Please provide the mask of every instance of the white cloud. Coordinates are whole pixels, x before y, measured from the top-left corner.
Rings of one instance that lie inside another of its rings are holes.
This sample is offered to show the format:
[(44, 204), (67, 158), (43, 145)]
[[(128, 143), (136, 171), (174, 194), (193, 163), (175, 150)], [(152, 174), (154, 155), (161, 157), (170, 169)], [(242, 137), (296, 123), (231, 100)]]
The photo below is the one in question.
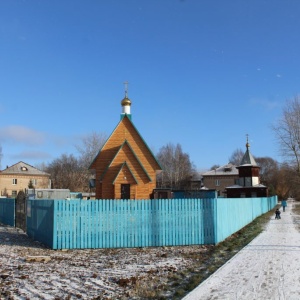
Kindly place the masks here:
[[(78, 137), (59, 136), (48, 132), (44, 132), (32, 129), (24, 126), (16, 125), (11, 125), (13, 126), (0, 127), (0, 145), (2, 148), (2, 160), (4, 165), (11, 165), (19, 161), (23, 161), (33, 165), (37, 163), (50, 161), (54, 158), (59, 156), (64, 153), (75, 153), (76, 151), (74, 146), (76, 140), (78, 143)], [(0, 160), (0, 166), (1, 164), (1, 158)]]
[(23, 151), (17, 154), (10, 155), (10, 158), (16, 160), (20, 160), (25, 161), (28, 159), (33, 160), (31, 159), (38, 160), (43, 160), (47, 159), (52, 158), (52, 155), (46, 152), (40, 151)]
[(44, 144), (46, 139), (46, 135), (44, 133), (25, 127), (16, 125), (12, 125), (10, 126), (0, 128), (0, 144), (2, 140), (3, 141), (13, 143), (20, 143), (28, 145), (39, 145)]

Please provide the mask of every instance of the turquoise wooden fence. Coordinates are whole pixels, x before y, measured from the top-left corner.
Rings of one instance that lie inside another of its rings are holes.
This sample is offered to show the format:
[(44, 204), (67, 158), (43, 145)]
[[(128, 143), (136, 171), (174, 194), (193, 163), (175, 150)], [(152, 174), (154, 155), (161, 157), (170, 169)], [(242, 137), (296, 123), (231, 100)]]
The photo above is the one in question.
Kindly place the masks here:
[(15, 226), (15, 199), (13, 198), (0, 198), (0, 222), (2, 222), (4, 224), (12, 226)]
[[(51, 247), (52, 247), (53, 243), (54, 229), (54, 200), (27, 200), (27, 216), (26, 220), (27, 224), (27, 235), (37, 241), (39, 241)], [(57, 249), (56, 247), (52, 249)]]
[(178, 199), (132, 200), (43, 200), (28, 200), (27, 208), (28, 212), (27, 219), (27, 234), (34, 239), (42, 242), (53, 249), (106, 248), (165, 246), (172, 246), (202, 244), (217, 244), (252, 221), (258, 216), (273, 208), (277, 203), (277, 196), (268, 198), (238, 198)]
[(256, 218), (261, 215), (269, 211), (274, 208), (277, 204), (277, 196), (266, 198), (219, 198), (215, 199), (216, 203), (215, 210), (216, 208), (215, 231), (215, 242), (216, 244), (222, 241), (245, 226), (250, 223)]
[[(33, 238), (41, 241), (54, 249), (97, 248), (139, 247), (156, 246), (198, 244), (214, 244), (214, 219), (212, 215), (214, 211), (214, 202), (209, 199), (161, 199), (157, 200), (94, 200), (90, 201), (82, 200), (29, 200), (27, 206), (31, 213), (27, 218), (27, 234)], [(53, 228), (53, 240), (45, 229), (45, 223)], [(41, 204), (48, 202), (49, 209), (45, 210), (45, 205)], [(53, 209), (50, 209), (50, 203), (53, 203)], [(53, 224), (49, 221), (52, 217), (53, 214)]]

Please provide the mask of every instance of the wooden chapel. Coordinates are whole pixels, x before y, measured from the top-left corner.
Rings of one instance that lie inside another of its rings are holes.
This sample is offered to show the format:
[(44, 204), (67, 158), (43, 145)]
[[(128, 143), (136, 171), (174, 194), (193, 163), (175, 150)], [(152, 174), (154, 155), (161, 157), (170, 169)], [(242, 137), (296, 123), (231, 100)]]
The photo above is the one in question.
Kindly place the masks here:
[(260, 167), (257, 164), (249, 149), (250, 145), (248, 141), (248, 134), (247, 136), (246, 151), (242, 159), (240, 164), (237, 168), (239, 172), (239, 184), (227, 187), (226, 190), (227, 198), (243, 198), (268, 197), (268, 188), (260, 183), (259, 175), (259, 171)]
[(88, 169), (94, 169), (96, 175), (95, 179), (96, 199), (150, 199), (153, 192), (156, 186), (156, 176), (162, 169), (159, 163), (134, 125), (132, 119), (130, 110), (131, 106), (131, 101), (128, 97), (126, 87), (124, 99), (121, 101), (122, 111), (120, 120), (116, 127), (99, 152)]

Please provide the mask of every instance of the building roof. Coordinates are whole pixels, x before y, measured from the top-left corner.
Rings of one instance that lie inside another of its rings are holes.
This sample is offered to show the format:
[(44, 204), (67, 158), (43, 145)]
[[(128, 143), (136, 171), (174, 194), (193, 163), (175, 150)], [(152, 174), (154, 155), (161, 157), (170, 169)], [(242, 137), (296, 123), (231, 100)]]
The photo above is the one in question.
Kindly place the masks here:
[[(89, 168), (97, 170), (97, 179), (100, 182), (107, 182), (114, 184), (122, 178), (138, 185), (153, 182), (155, 183), (155, 174), (162, 169), (158, 161), (137, 130), (128, 115), (124, 113), (124, 117), (119, 122), (115, 129), (102, 147)], [(123, 174), (127, 172), (126, 176)]]
[[(134, 175), (134, 174), (131, 169), (126, 162), (127, 161), (125, 161), (120, 168), (118, 172), (113, 181), (113, 184), (115, 184), (115, 182), (123, 169), (127, 169), (132, 177), (136, 184), (138, 184), (138, 181)], [(150, 180), (151, 182), (151, 177)]]
[(1, 174), (9, 174), (28, 175), (33, 175), (46, 176), (50, 176), (50, 174), (42, 171), (28, 164), (21, 161), (1, 171)]
[[(149, 180), (149, 181), (153, 181), (147, 172), (147, 171), (141, 163), (137, 156), (131, 147), (127, 140), (125, 140), (118, 150), (117, 152), (110, 162), (107, 166), (107, 167), (100, 177), (100, 180), (102, 180), (107, 172), (112, 166), (112, 165), (118, 156), (122, 149), (123, 149), (127, 146), (132, 154), (133, 155), (133, 159), (136, 160), (137, 165), (141, 168)], [(118, 171), (116, 176), (117, 178), (117, 176), (123, 168), (125, 166), (127, 166), (128, 169), (132, 175), (134, 178), (134, 176), (126, 160)], [(134, 179), (137, 184), (137, 181), (135, 177)]]
[(231, 163), (227, 163), (229, 164), (224, 165), (213, 170), (211, 170), (207, 172), (202, 173), (202, 176), (215, 176), (226, 175), (224, 176), (231, 175), (239, 175), (237, 167), (233, 164)]
[(250, 145), (247, 140), (246, 147), (246, 151), (241, 161), (240, 166), (250, 165), (253, 166), (257, 166), (257, 164), (253, 156), (252, 155), (249, 150), (250, 146)]
[[(89, 167), (89, 169), (94, 169), (95, 167), (95, 163), (96, 161), (103, 151), (114, 135), (114, 134), (118, 129), (119, 128), (121, 123), (128, 122), (136, 134), (135, 139), (140, 138), (143, 143), (143, 144), (150, 155), (153, 161), (155, 162), (157, 171), (158, 170), (162, 170), (162, 168), (159, 162), (156, 157), (150, 149), (147, 144), (142, 137), (127, 114), (124, 114), (124, 118), (121, 119), (114, 130), (108, 138), (94, 159)], [(111, 159), (106, 161), (107, 167), (111, 162), (113, 158), (112, 156)], [(122, 145), (124, 141), (120, 141), (122, 144), (116, 149), (116, 153), (118, 151), (120, 146)], [(130, 145), (128, 140), (128, 138), (126, 142), (129, 146)], [(137, 156), (134, 150), (134, 152), (135, 156), (138, 157), (138, 154)], [(128, 134), (130, 134), (129, 131)]]
[(239, 189), (237, 188), (242, 189), (243, 189), (247, 188), (245, 189), (254, 188), (266, 188), (266, 186), (261, 184), (256, 184), (258, 185), (250, 186), (245, 186), (247, 187), (239, 185), (234, 185), (226, 187), (226, 189), (232, 189), (236, 188)]

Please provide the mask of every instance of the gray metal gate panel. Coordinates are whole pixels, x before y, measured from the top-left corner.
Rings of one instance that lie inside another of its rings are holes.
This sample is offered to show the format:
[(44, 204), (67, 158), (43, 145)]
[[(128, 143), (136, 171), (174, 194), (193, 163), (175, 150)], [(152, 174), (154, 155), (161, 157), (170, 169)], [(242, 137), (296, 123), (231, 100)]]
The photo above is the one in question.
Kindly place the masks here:
[(26, 196), (24, 192), (22, 191), (20, 191), (17, 196), (15, 201), (15, 225), (16, 227), (22, 229), (25, 233), (26, 231), (26, 214), (27, 208), (26, 210), (27, 205)]

